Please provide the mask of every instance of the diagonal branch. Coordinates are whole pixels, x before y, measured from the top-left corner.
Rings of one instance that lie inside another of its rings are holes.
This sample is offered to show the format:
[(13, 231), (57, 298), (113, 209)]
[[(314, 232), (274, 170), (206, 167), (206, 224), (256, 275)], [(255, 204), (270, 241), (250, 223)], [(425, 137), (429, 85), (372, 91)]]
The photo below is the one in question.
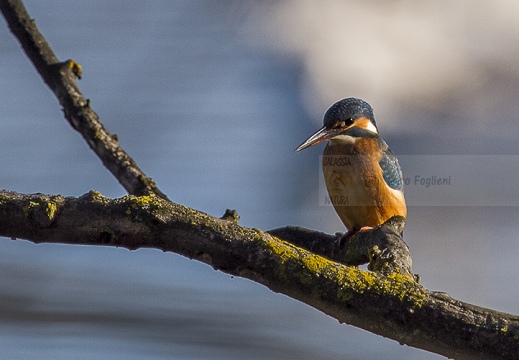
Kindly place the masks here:
[(25, 52), (45, 82), (54, 93), (62, 107), (66, 118), (72, 127), (80, 133), (87, 142), (90, 147), (129, 193), (135, 195), (143, 195), (154, 193), (167, 200), (167, 196), (159, 190), (154, 181), (143, 173), (134, 161), (119, 145), (116, 136), (112, 136), (99, 120), (99, 116), (90, 108), (90, 101), (85, 99), (76, 83), (76, 76), (81, 77), (81, 66), (71, 60), (63, 62), (59, 61), (31, 18), (20, 0), (0, 0), (0, 8), (13, 34), (17, 37)]
[(416, 283), (412, 277), (396, 273), (385, 276), (380, 273), (365, 271), (333, 262), (259, 230), (241, 227), (234, 220), (218, 219), (192, 209), (152, 196), (137, 197), (127, 196), (120, 199), (109, 199), (93, 191), (79, 198), (44, 195), (26, 195), (0, 190), (0, 236), (26, 239), (36, 243), (49, 242), (125, 247), (131, 250), (144, 247), (174, 252), (201, 261), (227, 273), (247, 278), (315, 307), (343, 323), (347, 323), (406, 344), (457, 359), (514, 359), (519, 357), (519, 317), (479, 307), (458, 301), (443, 293), (431, 292)]
[[(0, 0), (0, 8), (12, 31), (44, 80), (57, 97), (71, 126), (82, 134), (89, 145), (130, 194), (146, 196), (109, 199), (94, 191), (78, 198), (44, 195), (27, 195), (0, 190), (0, 236), (25, 239), (35, 242), (51, 242), (124, 247), (130, 249), (149, 247), (177, 253), (201, 261), (227, 273), (248, 278), (310, 305), (339, 320), (406, 344), (458, 359), (519, 359), (519, 317), (486, 309), (454, 300), (446, 294), (431, 292), (418, 284), (412, 275), (409, 251), (400, 238), (399, 220), (384, 225), (367, 234), (342, 242), (331, 236), (289, 227), (265, 232), (239, 226), (233, 214), (218, 219), (184, 206), (172, 203), (142, 171), (103, 126), (76, 84), (76, 76), (81, 76), (81, 67), (71, 59), (60, 63), (29, 16), (20, 0)], [(378, 272), (368, 272), (331, 261), (315, 253), (321, 254), (338, 261), (354, 264), (370, 261), (370, 266)], [(279, 238), (281, 237), (299, 245), (304, 249)], [(395, 262), (397, 267), (387, 269)]]

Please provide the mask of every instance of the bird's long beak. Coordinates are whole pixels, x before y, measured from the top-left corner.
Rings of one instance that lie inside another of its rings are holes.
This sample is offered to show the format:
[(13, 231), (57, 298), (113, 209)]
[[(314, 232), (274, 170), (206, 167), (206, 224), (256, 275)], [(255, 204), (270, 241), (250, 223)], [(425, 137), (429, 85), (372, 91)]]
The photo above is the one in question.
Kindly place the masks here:
[(337, 135), (338, 131), (335, 129), (327, 129), (323, 127), (311, 136), (298, 147), (294, 151), (297, 152), (318, 144)]

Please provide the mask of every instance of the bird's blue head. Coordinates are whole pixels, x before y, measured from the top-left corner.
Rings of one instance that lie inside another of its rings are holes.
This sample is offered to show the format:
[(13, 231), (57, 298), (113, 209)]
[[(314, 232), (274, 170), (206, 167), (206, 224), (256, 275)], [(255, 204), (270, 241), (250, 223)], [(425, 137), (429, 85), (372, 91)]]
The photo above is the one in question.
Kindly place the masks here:
[(357, 98), (346, 98), (335, 103), (327, 110), (324, 116), (323, 124), (327, 129), (336, 128), (342, 128), (347, 127), (352, 124), (356, 120), (360, 118), (367, 118), (376, 128), (376, 123), (374, 118), (373, 109), (367, 102)]
[(323, 127), (299, 146), (295, 151), (299, 151), (327, 140), (347, 132), (350, 136), (354, 136), (355, 130), (360, 130), (364, 134), (378, 134), (378, 129), (374, 117), (373, 110), (367, 102), (357, 98), (347, 98), (334, 103), (326, 112), (323, 121)]

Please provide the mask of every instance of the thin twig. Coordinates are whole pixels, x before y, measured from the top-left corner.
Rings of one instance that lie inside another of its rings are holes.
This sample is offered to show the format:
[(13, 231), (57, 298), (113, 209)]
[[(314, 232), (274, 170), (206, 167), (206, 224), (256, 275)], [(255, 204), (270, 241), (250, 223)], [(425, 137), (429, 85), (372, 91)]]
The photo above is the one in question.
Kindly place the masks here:
[(132, 195), (143, 195), (154, 193), (167, 200), (166, 195), (160, 191), (153, 180), (145, 175), (130, 156), (120, 147), (116, 136), (111, 135), (100, 122), (97, 113), (92, 110), (89, 100), (85, 99), (76, 83), (76, 77), (81, 75), (81, 66), (72, 60), (61, 62), (59, 61), (27, 12), (22, 2), (18, 0), (0, 0), (0, 8), (12, 32), (19, 41), (27, 55), (40, 75), (56, 96), (63, 109), (66, 118), (72, 127), (80, 133), (91, 148), (126, 190)]

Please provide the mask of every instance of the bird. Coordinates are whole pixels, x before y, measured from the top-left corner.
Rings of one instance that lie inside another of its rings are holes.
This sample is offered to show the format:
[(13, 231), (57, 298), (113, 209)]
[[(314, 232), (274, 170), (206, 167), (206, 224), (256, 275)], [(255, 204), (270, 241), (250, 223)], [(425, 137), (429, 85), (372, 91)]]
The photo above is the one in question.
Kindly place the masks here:
[(325, 113), (322, 128), (312, 135), (294, 150), (297, 152), (328, 140), (322, 159), (323, 174), (328, 194), (326, 198), (326, 203), (331, 203), (343, 223), (348, 230), (344, 237), (351, 236), (360, 231), (367, 231), (381, 225), (394, 216), (399, 216), (405, 219), (407, 215), (407, 209), (403, 190), (404, 180), (398, 160), (386, 143), (380, 136), (372, 107), (366, 101), (351, 97), (335, 102)]

